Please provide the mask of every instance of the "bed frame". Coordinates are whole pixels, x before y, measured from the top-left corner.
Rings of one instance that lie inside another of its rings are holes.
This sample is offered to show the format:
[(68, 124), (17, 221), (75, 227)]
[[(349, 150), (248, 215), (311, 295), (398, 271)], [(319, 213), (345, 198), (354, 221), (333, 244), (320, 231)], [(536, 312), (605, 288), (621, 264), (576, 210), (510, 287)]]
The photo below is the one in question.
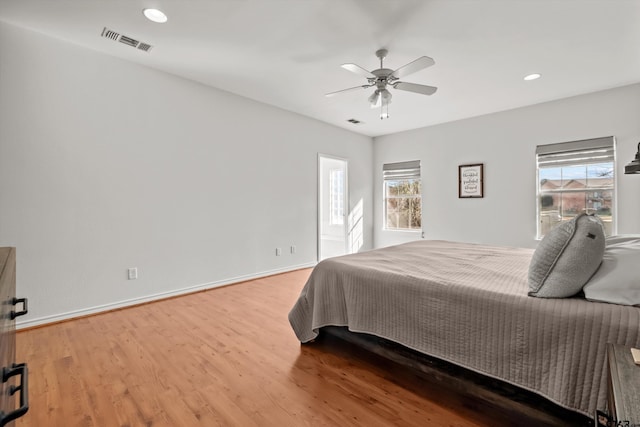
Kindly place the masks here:
[(340, 345), (336, 340), (346, 342), (367, 353), (377, 356), (406, 368), (426, 382), (444, 388), (460, 396), (461, 400), (474, 407), (478, 407), (484, 413), (494, 411), (501, 414), (501, 418), (516, 420), (519, 426), (594, 426), (593, 420), (579, 413), (563, 408), (536, 394), (505, 382), (488, 377), (437, 358), (431, 357), (393, 342), (368, 334), (350, 332), (346, 327), (327, 326), (321, 329), (317, 342), (327, 343), (327, 349), (335, 344)]

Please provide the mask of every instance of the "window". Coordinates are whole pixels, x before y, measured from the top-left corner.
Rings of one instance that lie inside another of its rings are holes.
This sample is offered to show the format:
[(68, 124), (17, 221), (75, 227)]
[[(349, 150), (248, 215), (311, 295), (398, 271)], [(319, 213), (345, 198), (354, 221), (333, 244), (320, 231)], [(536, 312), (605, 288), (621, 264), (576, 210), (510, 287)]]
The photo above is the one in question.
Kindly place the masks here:
[(384, 206), (385, 210), (384, 215), (385, 220), (384, 225), (384, 229), (391, 230), (421, 230), (421, 191), (420, 168), (420, 161), (407, 161), (409, 162), (392, 163), (383, 165), (384, 194)]
[(329, 197), (330, 209), (330, 225), (342, 225), (344, 222), (344, 169), (331, 169), (329, 177), (330, 183), (329, 189), (330, 193)]
[(615, 229), (614, 216), (615, 202), (615, 142), (613, 137), (594, 139), (539, 146), (536, 149), (537, 169), (538, 221), (537, 234), (540, 239), (556, 225), (569, 220), (581, 213), (597, 214), (603, 221), (606, 235), (612, 235)]

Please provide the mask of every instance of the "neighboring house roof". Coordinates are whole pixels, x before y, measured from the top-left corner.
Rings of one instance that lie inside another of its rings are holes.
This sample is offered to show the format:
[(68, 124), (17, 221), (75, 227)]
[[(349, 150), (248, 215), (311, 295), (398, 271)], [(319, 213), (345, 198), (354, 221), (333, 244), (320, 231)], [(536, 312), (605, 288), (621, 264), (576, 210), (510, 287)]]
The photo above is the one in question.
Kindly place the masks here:
[(556, 189), (560, 187), (562, 182), (561, 180), (554, 180), (544, 179), (542, 180), (541, 181), (541, 188), (544, 189)]
[(613, 188), (614, 181), (613, 178), (604, 177), (602, 178), (574, 179), (565, 181), (561, 180), (555, 180), (545, 179), (541, 180), (541, 188), (545, 190), (566, 189), (581, 189), (609, 187)]

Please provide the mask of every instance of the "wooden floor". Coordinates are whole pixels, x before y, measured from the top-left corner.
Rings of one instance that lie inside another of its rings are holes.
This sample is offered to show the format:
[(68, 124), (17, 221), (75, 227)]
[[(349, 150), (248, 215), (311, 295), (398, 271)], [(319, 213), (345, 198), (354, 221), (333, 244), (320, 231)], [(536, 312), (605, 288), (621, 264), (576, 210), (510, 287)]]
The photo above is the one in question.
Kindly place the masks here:
[(288, 323), (287, 316), (311, 270), (301, 270), (284, 274), (20, 332), (17, 336), (17, 360), (28, 362), (30, 409), (26, 416), (16, 422), (16, 427), (79, 426), (357, 426), (486, 426), (519, 425), (518, 420), (501, 419), (500, 415), (465, 406), (455, 396), (426, 383), (399, 366), (352, 354), (355, 350), (347, 345), (320, 343), (300, 345)]

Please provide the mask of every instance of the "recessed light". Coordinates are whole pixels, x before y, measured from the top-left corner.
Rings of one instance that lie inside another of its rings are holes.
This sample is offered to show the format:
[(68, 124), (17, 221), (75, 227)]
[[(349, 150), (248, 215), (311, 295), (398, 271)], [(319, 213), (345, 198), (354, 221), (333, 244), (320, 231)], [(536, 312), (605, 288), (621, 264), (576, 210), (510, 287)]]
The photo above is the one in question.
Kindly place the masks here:
[(535, 80), (541, 77), (541, 74), (537, 73), (532, 73), (534, 74), (530, 74), (524, 77), (524, 80), (527, 81)]
[(143, 10), (143, 13), (146, 18), (154, 22), (159, 23), (163, 23), (167, 22), (167, 16), (161, 11), (157, 9), (149, 8)]

